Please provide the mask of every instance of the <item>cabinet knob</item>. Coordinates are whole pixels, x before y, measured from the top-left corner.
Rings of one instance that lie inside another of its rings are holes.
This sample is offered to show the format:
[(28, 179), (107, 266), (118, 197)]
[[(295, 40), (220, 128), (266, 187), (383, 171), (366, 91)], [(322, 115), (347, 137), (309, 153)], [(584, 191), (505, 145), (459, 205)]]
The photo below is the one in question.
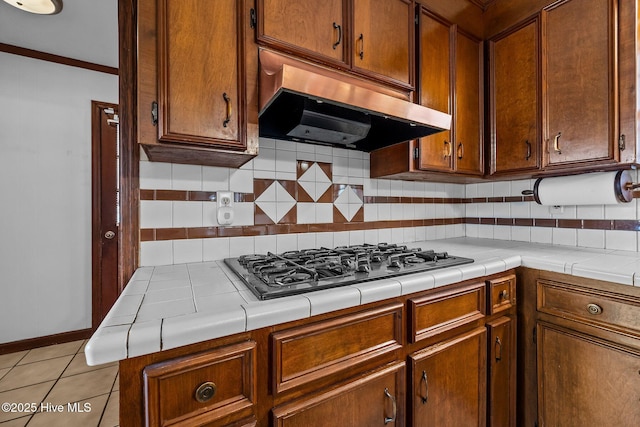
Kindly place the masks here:
[(509, 298), (509, 292), (506, 290), (501, 290), (499, 294), (499, 299), (505, 301), (507, 301)]
[(113, 231), (109, 230), (104, 235), (105, 238), (110, 240), (114, 238), (116, 235), (117, 234)]
[(587, 305), (587, 311), (592, 315), (598, 315), (602, 313), (603, 309), (599, 305), (592, 303), (591, 303)]
[(218, 387), (212, 382), (208, 381), (198, 386), (195, 392), (195, 398), (199, 403), (204, 403), (212, 399), (216, 393)]

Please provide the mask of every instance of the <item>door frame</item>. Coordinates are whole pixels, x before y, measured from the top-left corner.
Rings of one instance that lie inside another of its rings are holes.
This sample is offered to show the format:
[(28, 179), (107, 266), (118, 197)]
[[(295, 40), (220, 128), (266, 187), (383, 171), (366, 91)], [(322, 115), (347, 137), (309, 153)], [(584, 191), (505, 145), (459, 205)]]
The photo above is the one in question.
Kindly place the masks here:
[[(99, 101), (91, 100), (91, 180), (92, 184), (91, 199), (91, 208), (92, 230), (91, 235), (92, 261), (91, 265), (92, 277), (92, 330), (95, 331), (104, 317), (102, 302), (107, 292), (107, 288), (102, 282), (103, 259), (102, 254), (103, 233), (101, 208), (102, 196), (102, 163), (101, 159), (102, 127), (109, 124), (102, 123), (102, 116), (103, 110), (111, 108), (118, 114), (118, 105)], [(122, 292), (123, 288), (120, 271), (121, 260), (120, 247), (120, 229), (117, 230), (118, 254), (115, 275), (118, 279), (117, 288), (118, 295)]]

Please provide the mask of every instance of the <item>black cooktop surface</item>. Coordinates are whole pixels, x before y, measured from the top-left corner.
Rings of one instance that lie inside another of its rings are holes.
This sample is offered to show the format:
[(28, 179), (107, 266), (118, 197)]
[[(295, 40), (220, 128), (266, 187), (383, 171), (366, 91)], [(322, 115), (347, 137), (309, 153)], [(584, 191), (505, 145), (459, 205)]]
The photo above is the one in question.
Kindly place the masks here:
[(265, 254), (254, 254), (225, 259), (225, 263), (236, 273), (258, 298), (264, 300), (335, 287), (458, 265), (472, 263), (473, 259), (449, 255), (447, 252), (437, 252), (393, 244), (380, 243), (376, 245), (367, 244), (350, 246), (342, 246), (331, 249), (324, 248), (285, 252), (280, 254), (269, 253)]

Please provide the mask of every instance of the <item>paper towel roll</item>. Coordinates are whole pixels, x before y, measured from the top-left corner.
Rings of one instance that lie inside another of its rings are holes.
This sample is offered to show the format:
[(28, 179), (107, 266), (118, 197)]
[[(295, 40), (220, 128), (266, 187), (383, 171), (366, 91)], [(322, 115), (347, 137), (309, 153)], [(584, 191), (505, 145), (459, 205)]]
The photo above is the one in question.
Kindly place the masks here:
[(630, 202), (633, 198), (632, 190), (626, 188), (627, 184), (632, 184), (631, 173), (624, 171), (591, 173), (579, 175), (559, 177), (541, 178), (536, 180), (533, 191), (535, 200), (538, 204), (555, 206), (566, 205), (595, 205), (616, 204)]

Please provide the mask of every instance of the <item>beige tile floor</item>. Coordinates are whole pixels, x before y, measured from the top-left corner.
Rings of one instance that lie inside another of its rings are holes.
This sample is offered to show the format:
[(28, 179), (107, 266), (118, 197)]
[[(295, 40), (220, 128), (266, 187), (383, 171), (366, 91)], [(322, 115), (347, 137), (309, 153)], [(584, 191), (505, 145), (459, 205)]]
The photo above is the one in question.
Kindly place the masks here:
[(86, 365), (84, 354), (85, 341), (81, 340), (9, 354), (0, 355), (0, 427), (54, 427), (58, 426), (73, 427), (113, 427), (118, 425), (119, 396), (118, 391), (118, 363), (107, 364), (93, 367)]

